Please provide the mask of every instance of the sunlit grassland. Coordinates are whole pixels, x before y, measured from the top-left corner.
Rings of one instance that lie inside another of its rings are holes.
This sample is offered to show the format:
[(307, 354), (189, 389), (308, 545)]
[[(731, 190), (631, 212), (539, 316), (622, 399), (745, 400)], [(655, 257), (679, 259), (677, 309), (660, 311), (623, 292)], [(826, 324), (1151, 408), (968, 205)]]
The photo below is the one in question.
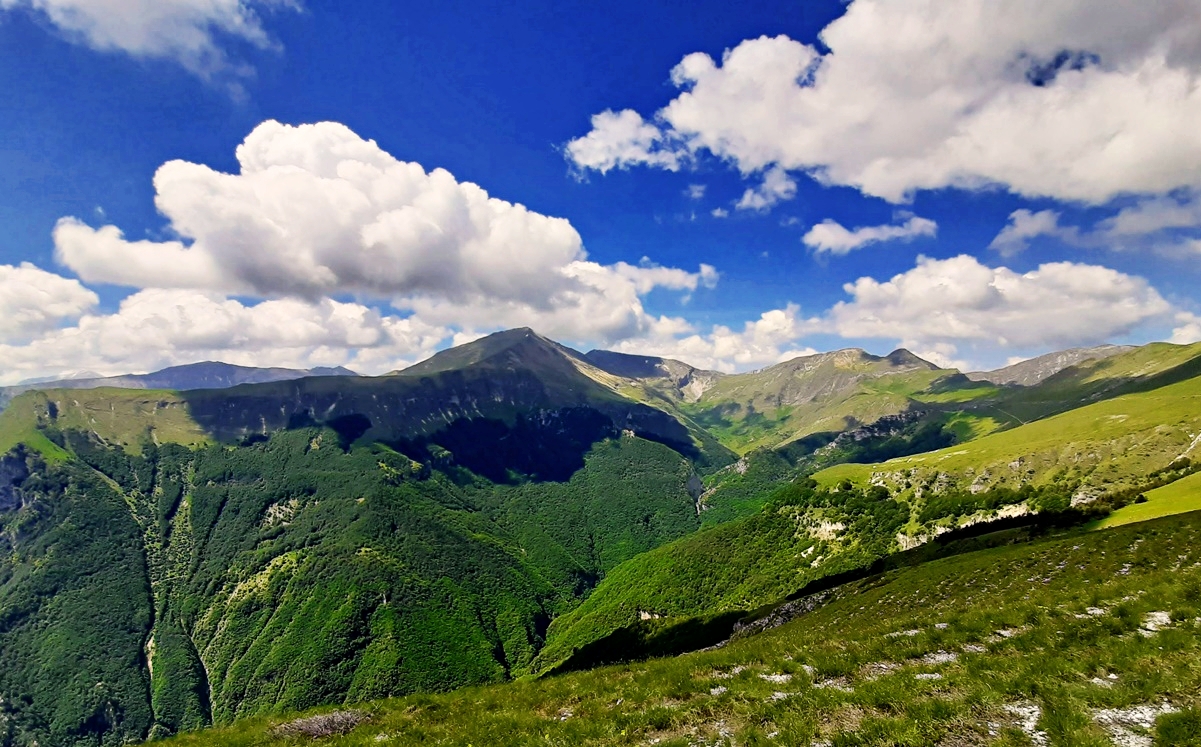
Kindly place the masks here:
[(1147, 520), (1159, 517), (1201, 510), (1201, 472), (1145, 493), (1146, 503), (1133, 503), (1118, 510), (1098, 524), (1098, 528), (1108, 528)]
[[(1194, 378), (1147, 392), (1125, 395), (932, 452), (898, 458), (874, 465), (842, 464), (823, 470), (813, 476), (821, 486), (831, 486), (847, 480), (861, 485), (870, 481), (874, 473), (901, 473), (909, 471), (962, 475), (988, 469), (1001, 478), (1025, 479), (1040, 484), (1059, 476), (1098, 486), (1119, 487), (1189, 452), (1194, 434), (1201, 430), (1201, 379)], [(1014, 465), (1020, 459), (1020, 474)]]
[(195, 447), (211, 443), (212, 439), (192, 417), (186, 401), (178, 392), (140, 389), (98, 388), (94, 389), (66, 389), (29, 392), (16, 397), (0, 415), (0, 454), (21, 441), (52, 459), (65, 457), (65, 453), (53, 445), (37, 427), (52, 408), (55, 414), (52, 420), (58, 429), (91, 432), (110, 445), (122, 448), (131, 453), (138, 453), (145, 442), (174, 443)]
[(64, 462), (70, 458), (69, 453), (48, 439), (44, 433), (37, 427), (39, 421), (37, 411), (39, 405), (44, 406), (44, 400), (38, 393), (31, 393), (17, 398), (0, 413), (0, 454), (7, 453), (19, 444), (23, 444), (40, 453), (48, 461), (54, 463)]

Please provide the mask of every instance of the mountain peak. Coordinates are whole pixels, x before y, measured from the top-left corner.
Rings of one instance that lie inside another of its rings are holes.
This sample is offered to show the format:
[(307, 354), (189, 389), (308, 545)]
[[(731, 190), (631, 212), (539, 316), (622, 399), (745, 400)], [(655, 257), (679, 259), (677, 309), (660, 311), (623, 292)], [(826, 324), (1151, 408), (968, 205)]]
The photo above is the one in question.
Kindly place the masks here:
[(429, 375), (471, 367), (484, 366), (508, 369), (527, 366), (544, 366), (553, 361), (583, 360), (583, 355), (543, 336), (528, 327), (521, 327), (497, 332), (467, 343), (438, 352), (426, 360), (394, 373), (400, 375)]
[(895, 366), (910, 366), (923, 367), (933, 370), (939, 370), (941, 367), (918, 356), (905, 348), (899, 348), (883, 357)]

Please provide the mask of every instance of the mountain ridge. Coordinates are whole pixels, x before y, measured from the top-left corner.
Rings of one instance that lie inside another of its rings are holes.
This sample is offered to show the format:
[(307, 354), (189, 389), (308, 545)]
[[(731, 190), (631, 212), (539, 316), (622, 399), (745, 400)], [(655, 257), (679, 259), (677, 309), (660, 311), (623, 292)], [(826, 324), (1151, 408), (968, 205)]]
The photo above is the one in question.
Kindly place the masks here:
[(125, 374), (113, 376), (89, 376), (77, 374), (62, 378), (51, 377), (0, 388), (0, 408), (20, 393), (50, 389), (90, 389), (106, 387), (129, 389), (162, 389), (184, 391), (200, 389), (222, 389), (249, 383), (265, 383), (317, 376), (360, 376), (355, 372), (341, 366), (304, 369), (241, 366), (218, 361), (203, 361), (173, 366), (143, 374)]

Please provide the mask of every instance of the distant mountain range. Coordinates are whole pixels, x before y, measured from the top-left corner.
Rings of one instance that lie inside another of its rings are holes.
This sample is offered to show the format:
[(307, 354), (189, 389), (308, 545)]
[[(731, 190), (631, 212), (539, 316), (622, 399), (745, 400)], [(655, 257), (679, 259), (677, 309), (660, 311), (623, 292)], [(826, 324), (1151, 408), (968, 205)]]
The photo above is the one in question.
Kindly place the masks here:
[(89, 372), (82, 372), (62, 378), (42, 378), (30, 380), (8, 387), (0, 387), (0, 407), (24, 391), (48, 389), (88, 389), (106, 387), (129, 389), (159, 389), (174, 390), (221, 389), (239, 385), (289, 380), (313, 376), (358, 376), (355, 372), (343, 367), (319, 367), (310, 369), (264, 368), (241, 366), (220, 362), (208, 361), (171, 367), (145, 374), (129, 374), (105, 377)]

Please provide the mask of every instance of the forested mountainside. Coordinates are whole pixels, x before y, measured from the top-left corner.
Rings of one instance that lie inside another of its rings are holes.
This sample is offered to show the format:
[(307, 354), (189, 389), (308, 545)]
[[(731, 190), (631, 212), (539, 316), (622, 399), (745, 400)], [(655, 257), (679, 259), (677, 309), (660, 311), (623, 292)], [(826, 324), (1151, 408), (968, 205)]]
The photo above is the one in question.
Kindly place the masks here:
[[(1026, 385), (975, 381), (900, 351), (881, 358), (852, 350), (802, 358), (748, 374), (722, 375), (665, 359), (571, 350), (523, 329), (496, 334), (385, 377), (314, 377), (205, 390), (52, 389), (24, 392), (0, 414), (0, 710), (0, 745), (114, 745), (272, 713), (508, 680), (653, 651), (663, 636), (699, 640), (764, 604), (988, 521), (1077, 523), (1192, 476), (1201, 430), (1201, 346), (1156, 345), (1081, 358)], [(598, 645), (629, 649), (597, 657)]]

